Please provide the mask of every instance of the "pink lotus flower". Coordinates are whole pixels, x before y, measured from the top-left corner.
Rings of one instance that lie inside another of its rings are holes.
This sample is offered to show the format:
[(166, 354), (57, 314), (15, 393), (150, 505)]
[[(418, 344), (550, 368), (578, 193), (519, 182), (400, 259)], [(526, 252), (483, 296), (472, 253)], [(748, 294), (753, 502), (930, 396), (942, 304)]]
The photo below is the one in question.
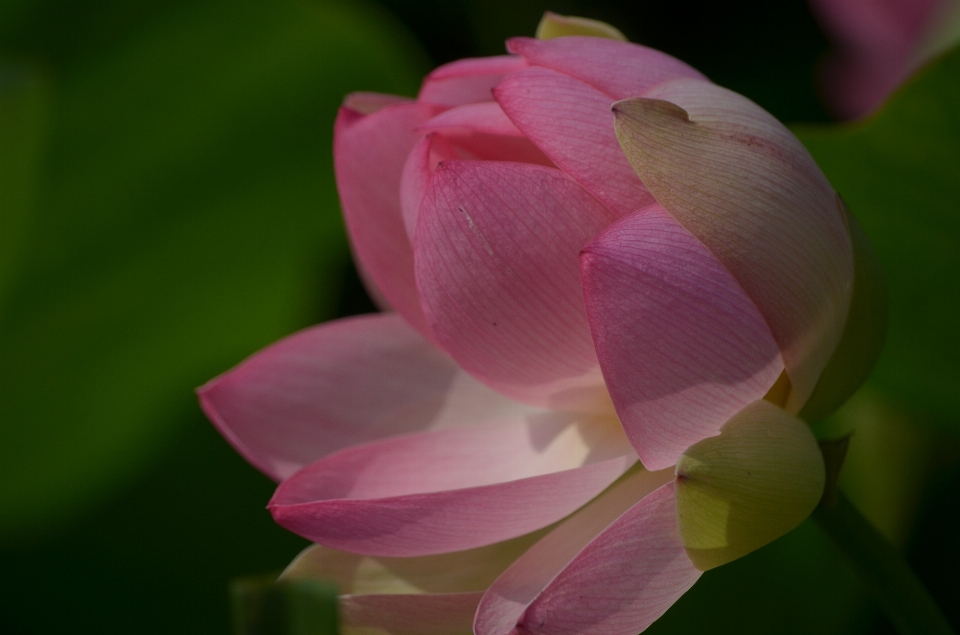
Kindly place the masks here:
[(956, 0), (811, 0), (811, 6), (827, 34), (834, 43), (834, 49), (825, 60), (820, 73), (822, 86), (830, 107), (842, 118), (854, 118), (868, 114), (877, 107), (905, 80), (924, 63), (960, 40), (960, 2)]
[[(204, 411), (239, 452), (281, 484), (268, 507), (279, 524), (319, 544), (291, 566), (288, 576), (321, 574), (341, 581), (347, 629), (374, 626), (391, 633), (479, 633), (571, 633), (637, 634), (654, 621), (709, 568), (743, 555), (793, 528), (813, 510), (823, 489), (823, 463), (814, 438), (796, 414), (813, 403), (827, 411), (853, 389), (842, 382), (817, 385), (841, 341), (851, 303), (858, 235), (833, 190), (798, 140), (761, 108), (663, 53), (614, 39), (574, 36), (546, 40), (511, 38), (508, 56), (463, 60), (440, 67), (426, 78), (417, 100), (370, 94), (349, 95), (336, 122), (334, 154), (338, 184), (355, 255), (373, 293), (396, 312), (331, 322), (290, 336), (200, 389)], [(563, 520), (543, 536), (524, 536)]]

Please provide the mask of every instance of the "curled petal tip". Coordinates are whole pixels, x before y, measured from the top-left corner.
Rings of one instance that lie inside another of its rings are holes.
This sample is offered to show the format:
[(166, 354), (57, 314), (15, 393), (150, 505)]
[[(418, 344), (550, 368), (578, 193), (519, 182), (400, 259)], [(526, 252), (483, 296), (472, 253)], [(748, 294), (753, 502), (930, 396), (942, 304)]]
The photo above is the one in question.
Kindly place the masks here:
[[(628, 127), (631, 119), (637, 120), (654, 115), (663, 115), (672, 116), (684, 122), (691, 123), (689, 114), (686, 110), (674, 103), (664, 100), (644, 98), (631, 98), (615, 102), (611, 107), (612, 112), (617, 116), (618, 124), (622, 118)], [(618, 126), (618, 136), (621, 134)]]

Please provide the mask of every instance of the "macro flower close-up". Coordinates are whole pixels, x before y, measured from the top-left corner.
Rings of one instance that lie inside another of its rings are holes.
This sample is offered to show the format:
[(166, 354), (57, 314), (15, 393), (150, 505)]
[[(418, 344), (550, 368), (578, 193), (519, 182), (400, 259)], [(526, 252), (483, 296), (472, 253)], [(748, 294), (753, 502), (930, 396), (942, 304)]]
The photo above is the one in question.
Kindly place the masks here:
[(562, 0), (276, 0), (268, 3), (221, 0), (0, 0), (0, 635), (808, 635), (957, 635), (960, 631), (960, 328), (960, 0)]
[[(508, 39), (507, 55), (456, 61), (428, 74), (416, 100), (361, 92), (346, 97), (335, 126), (334, 155), (338, 187), (354, 252), (368, 288), (388, 312), (324, 323), (276, 343), (199, 390), (205, 412), (240, 453), (281, 484), (268, 506), (278, 524), (323, 546), (291, 570), (342, 579), (354, 553), (390, 572), (383, 559), (426, 558), (456, 579), (463, 554), (556, 525), (511, 561), (474, 555), (489, 570), (464, 572), (444, 593), (416, 593), (402, 602), (425, 626), (382, 626), (397, 604), (391, 592), (348, 601), (346, 628), (376, 625), (393, 632), (551, 633), (636, 633), (646, 629), (695, 583), (702, 572), (738, 558), (791, 530), (809, 515), (823, 495), (826, 467), (805, 415), (819, 420), (841, 404), (863, 380), (883, 342), (882, 284), (869, 246), (849, 211), (800, 142), (765, 110), (668, 55), (626, 41), (608, 25), (547, 14), (538, 37)], [(855, 369), (823, 383), (833, 363)]]

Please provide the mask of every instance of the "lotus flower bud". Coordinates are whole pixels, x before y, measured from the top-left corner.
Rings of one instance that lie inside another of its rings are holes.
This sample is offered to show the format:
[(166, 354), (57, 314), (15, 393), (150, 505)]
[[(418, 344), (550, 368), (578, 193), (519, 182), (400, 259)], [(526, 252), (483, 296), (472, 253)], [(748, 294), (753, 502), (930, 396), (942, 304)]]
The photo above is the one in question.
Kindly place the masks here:
[(452, 591), (426, 599), (421, 619), (442, 631), (454, 612), (479, 635), (524, 632), (633, 635), (650, 625), (707, 569), (741, 556), (790, 530), (812, 511), (824, 486), (823, 460), (803, 416), (820, 418), (847, 398), (867, 374), (882, 341), (884, 305), (878, 268), (858, 225), (798, 139), (763, 109), (666, 54), (625, 41), (614, 28), (581, 19), (547, 15), (538, 32), (547, 39), (513, 38), (505, 56), (455, 61), (428, 74), (416, 99), (358, 93), (346, 99), (335, 126), (335, 172), (354, 252), (373, 296), (395, 313), (342, 320), (310, 329), (274, 345), (201, 389), (201, 401), (210, 418), (249, 460), (282, 482), (269, 506), (278, 523), (330, 549), (379, 559), (432, 557), (507, 541), (566, 519), (506, 567), (472, 606)]

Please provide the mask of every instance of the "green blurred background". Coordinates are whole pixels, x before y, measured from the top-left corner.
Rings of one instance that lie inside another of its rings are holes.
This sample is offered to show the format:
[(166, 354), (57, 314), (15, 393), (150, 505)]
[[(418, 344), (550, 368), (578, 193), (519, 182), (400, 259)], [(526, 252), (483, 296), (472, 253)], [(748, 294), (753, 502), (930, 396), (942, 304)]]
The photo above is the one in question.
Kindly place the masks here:
[[(636, 41), (676, 54), (721, 84), (746, 94), (795, 128), (853, 209), (876, 246), (891, 281), (891, 330), (887, 350), (870, 382), (840, 413), (817, 428), (825, 436), (855, 431), (843, 485), (852, 499), (900, 546), (955, 625), (960, 626), (960, 361), (956, 312), (960, 301), (960, 67), (954, 53), (903, 90), (875, 119), (855, 127), (831, 124), (815, 90), (814, 68), (829, 45), (802, 0), (669, 1), (389, 0), (363, 2), (211, 0), (0, 0), (0, 633), (227, 633), (230, 629), (227, 586), (232, 577), (280, 570), (306, 543), (274, 525), (264, 507), (274, 485), (232, 452), (200, 414), (192, 389), (270, 342), (310, 323), (372, 310), (348, 256), (332, 174), (331, 129), (337, 106), (347, 91), (370, 90), (413, 95), (428, 68), (456, 58), (501, 53), (505, 37), (532, 33), (544, 9), (607, 20)], [(649, 633), (890, 633), (891, 629), (816, 526), (809, 522), (766, 548), (708, 574)]]

